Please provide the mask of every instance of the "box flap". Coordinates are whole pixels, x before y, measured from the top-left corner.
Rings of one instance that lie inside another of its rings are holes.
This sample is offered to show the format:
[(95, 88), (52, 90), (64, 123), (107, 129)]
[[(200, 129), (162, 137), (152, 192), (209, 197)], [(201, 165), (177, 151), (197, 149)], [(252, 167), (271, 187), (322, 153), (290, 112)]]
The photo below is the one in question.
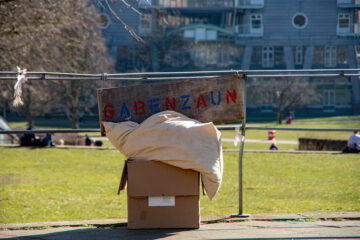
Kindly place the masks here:
[(158, 196), (180, 196), (199, 195), (199, 173), (192, 170), (179, 168), (157, 161), (133, 160), (128, 160), (127, 163), (128, 191), (127, 189), (128, 196), (135, 197)]
[(119, 186), (118, 193), (116, 194), (120, 194), (120, 191), (125, 189), (127, 183), (128, 177), (127, 164), (128, 160), (126, 160), (124, 164), (124, 165), (121, 178)]

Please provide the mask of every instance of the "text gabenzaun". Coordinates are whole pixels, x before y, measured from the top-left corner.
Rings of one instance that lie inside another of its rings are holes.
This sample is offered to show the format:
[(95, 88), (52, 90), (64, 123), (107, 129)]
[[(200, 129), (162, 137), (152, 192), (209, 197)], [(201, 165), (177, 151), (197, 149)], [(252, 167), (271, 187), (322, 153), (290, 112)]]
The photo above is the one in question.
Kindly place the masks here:
[[(222, 100), (222, 95), (221, 91), (217, 91), (217, 94), (213, 92), (210, 93), (210, 98), (207, 103), (202, 93), (197, 96), (183, 95), (177, 98), (173, 97), (166, 97), (165, 99), (155, 98), (151, 99), (147, 101), (138, 100), (131, 103), (127, 102), (122, 103), (119, 113), (115, 113), (115, 108), (113, 104), (110, 103), (105, 105), (103, 109), (105, 119), (110, 120), (114, 118), (117, 114), (122, 119), (129, 119), (131, 116), (131, 112), (136, 115), (144, 115), (149, 113), (154, 114), (160, 112), (164, 110), (183, 111), (189, 110), (193, 108), (206, 108), (210, 106), (217, 106), (221, 104), (231, 104), (237, 102), (237, 94), (236, 90), (227, 90), (225, 94), (225, 101)], [(196, 102), (196, 106), (191, 104)], [(195, 99), (197, 101), (190, 101)]]

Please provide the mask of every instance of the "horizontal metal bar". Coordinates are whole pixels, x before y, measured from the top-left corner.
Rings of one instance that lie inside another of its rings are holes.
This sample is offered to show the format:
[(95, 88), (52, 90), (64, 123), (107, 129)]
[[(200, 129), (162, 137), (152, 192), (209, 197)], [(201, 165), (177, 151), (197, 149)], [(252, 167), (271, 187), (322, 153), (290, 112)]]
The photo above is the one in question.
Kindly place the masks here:
[[(156, 75), (160, 76), (161, 75), (179, 75), (184, 74), (182, 75), (201, 74), (210, 74), (237, 73), (241, 74), (246, 73), (250, 74), (253, 73), (302, 73), (325, 72), (359, 72), (360, 69), (297, 69), (275, 70), (245, 70), (237, 69), (239, 70), (234, 69), (230, 70), (226, 70), (206, 71), (198, 71), (176, 72), (149, 72), (127, 73), (115, 73), (109, 74), (105, 73), (97, 74), (85, 74), (73, 73), (51, 72), (28, 72), (27, 75), (54, 75), (61, 76), (96, 77), (100, 77), (104, 76), (111, 77), (122, 76), (120, 77), (129, 76), (141, 76), (146, 75), (151, 76)], [(17, 72), (4, 71), (0, 71), (0, 74), (17, 74)]]
[[(288, 131), (359, 131), (360, 129), (358, 128), (289, 128), (269, 127), (247, 127), (244, 129), (251, 130), (269, 130)], [(220, 130), (230, 130), (241, 129), (241, 125), (236, 126), (232, 125), (233, 126), (215, 126)]]
[[(247, 78), (280, 78), (303, 77), (351, 77), (355, 76), (360, 77), (360, 73), (355, 74), (285, 74), (287, 75), (282, 74), (266, 75), (267, 74), (254, 75), (248, 74)], [(107, 77), (106, 80), (116, 80), (136, 81), (153, 80), (163, 81), (172, 80), (189, 79), (210, 78), (214, 78), (219, 76), (217, 75), (213, 76), (190, 76), (168, 77), (150, 77), (146, 78), (142, 77)], [(68, 80), (72, 81), (75, 80), (86, 81), (91, 81), (95, 80), (99, 81), (103, 79), (99, 78), (100, 79), (92, 78), (44, 78), (33, 78), (29, 77), (28, 80), (62, 80), (66, 81)], [(3, 80), (16, 80), (16, 77), (0, 77), (0, 81)]]
[(100, 132), (100, 129), (44, 129), (40, 130), (6, 130), (0, 131), (0, 134), (28, 134), (45, 133), (73, 133), (92, 132)]
[(278, 72), (282, 73), (297, 72), (295, 73), (312, 72), (356, 72), (360, 71), (360, 69), (358, 68), (356, 69), (295, 69), (277, 70), (246, 70), (247, 73), (259, 73), (263, 72), (270, 73), (278, 73)]
[(359, 72), (360, 70), (360, 69), (313, 69), (281, 70), (244, 70), (238, 69), (240, 70), (229, 70), (207, 71), (198, 71), (176, 72), (154, 72), (132, 73), (121, 73), (107, 74), (105, 75), (109, 77), (122, 76), (133, 76), (146, 75), (150, 76), (155, 75), (161, 76), (159, 75), (179, 75), (184, 74), (182, 75), (201, 74), (222, 74), (226, 73), (231, 74), (237, 73), (241, 74), (248, 73), (246, 74), (255, 73), (287, 73), (320, 72)]
[[(0, 134), (16, 134), (47, 133), (71, 133), (92, 132), (100, 132), (100, 129), (44, 129), (40, 130), (6, 130), (0, 131)], [(332, 131), (330, 132), (337, 131), (342, 131), (346, 132), (353, 131), (359, 131), (359, 129), (357, 128), (287, 128), (265, 127), (247, 127), (244, 129), (251, 130), (268, 130), (289, 131)], [(229, 126), (215, 126), (220, 130), (229, 130), (242, 129), (240, 125), (233, 125)]]
[[(87, 80), (89, 81), (98, 80), (98, 81), (102, 79), (100, 78), (44, 78), (40, 77), (36, 78), (37, 77), (27, 77), (27, 80), (35, 81), (48, 80), (57, 80), (55, 81), (62, 80), (80, 80)], [(0, 77), (0, 81), (3, 80), (17, 80), (17, 79), (16, 75), (15, 77)]]
[(254, 75), (250, 74), (246, 77), (251, 78), (280, 78), (299, 77), (345, 77), (360, 76), (360, 73), (356, 73), (358, 74), (285, 74), (287, 75), (282, 74), (278, 74), (268, 75), (264, 74)]
[[(106, 78), (107, 81), (114, 80), (138, 81), (151, 80), (160, 80), (165, 81), (170, 80), (189, 79), (209, 78), (212, 78), (219, 77), (218, 75), (212, 76), (193, 76), (173, 77), (153, 77), (149, 78), (139, 77), (131, 77), (133, 78), (127, 77), (110, 77)], [(99, 81), (103, 79), (100, 78), (98, 79), (80, 78), (45, 78), (47, 79), (41, 78), (35, 78), (29, 77), (26, 79), (34, 81), (33, 80), (37, 81), (42, 80), (65, 80), (63, 81), (72, 80), (77, 80), (86, 81), (84, 80), (91, 81), (95, 80)], [(0, 81), (3, 80), (17, 80), (17, 78), (15, 77), (0, 77)]]
[[(54, 72), (27, 72), (26, 75), (50, 75), (67, 76), (74, 76), (91, 77), (100, 77), (104, 74), (86, 74), (72, 73)], [(0, 74), (16, 74), (19, 72), (2, 71), (0, 71)]]
[(148, 80), (165, 80), (163, 81), (170, 80), (188, 79), (211, 78), (215, 78), (220, 76), (217, 75), (214, 75), (210, 76), (191, 76), (173, 77), (160, 77), (142, 78), (130, 78), (118, 77), (120, 78), (110, 77), (106, 79), (108, 80), (143, 80), (141, 81)]
[(120, 73), (108, 74), (106, 75), (110, 77), (123, 76), (141, 76), (145, 75), (150, 76), (157, 75), (155, 76), (172, 75), (183, 75), (202, 74), (226, 74), (224, 73), (230, 74), (239, 73), (243, 73), (246, 71), (242, 70), (219, 70), (217, 71), (197, 71), (177, 72), (146, 72), (140, 73), (142, 72), (136, 73)]

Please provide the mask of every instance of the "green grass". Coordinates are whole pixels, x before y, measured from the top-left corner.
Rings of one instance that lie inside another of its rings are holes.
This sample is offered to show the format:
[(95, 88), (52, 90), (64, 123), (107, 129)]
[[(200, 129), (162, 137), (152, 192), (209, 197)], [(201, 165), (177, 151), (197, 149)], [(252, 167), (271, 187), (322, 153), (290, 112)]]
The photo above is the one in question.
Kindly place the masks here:
[[(273, 123), (264, 123), (258, 126), (274, 127), (279, 128), (344, 128), (356, 128), (360, 129), (360, 115), (355, 116), (342, 116), (318, 118), (296, 119), (293, 124), (289, 125), (284, 124), (280, 125)], [(298, 141), (299, 138), (311, 138), (334, 139), (347, 140), (352, 133), (353, 132), (330, 132), (308, 131), (276, 131), (276, 140), (285, 141)], [(246, 130), (246, 138), (250, 139), (267, 140), (268, 134), (268, 130)], [(269, 148), (269, 144), (246, 143), (245, 149), (260, 149), (265, 150)], [(222, 137), (223, 139), (227, 138), (234, 139), (236, 134), (234, 130), (222, 130)], [(13, 128), (26, 128), (26, 122), (9, 122), (10, 126)], [(35, 127), (38, 129), (66, 128), (62, 126), (40, 125)], [(295, 145), (292, 146), (286, 145), (280, 148), (283, 150), (292, 149), (296, 149), (299, 147)], [(102, 146), (113, 146), (108, 141), (104, 141)], [(100, 133), (87, 133), (89, 136), (100, 136)], [(81, 135), (85, 135), (86, 133), (80, 133)]]
[[(263, 143), (253, 143), (245, 142), (244, 150), (269, 150), (271, 144)], [(279, 150), (298, 150), (298, 145), (296, 144), (277, 144), (277, 145), (279, 148)], [(229, 142), (223, 142), (222, 147), (223, 145), (223, 149), (239, 149), (240, 146), (238, 142), (237, 146), (236, 147), (233, 143)]]
[[(287, 213), (335, 211), (360, 211), (360, 172), (359, 167), (360, 159), (358, 155), (333, 155), (323, 154), (319, 155), (293, 154), (278, 154), (244, 153), (244, 209), (246, 213)], [(227, 153), (225, 156), (225, 172), (222, 187), (214, 201), (210, 201), (203, 197), (201, 203), (203, 210), (202, 214), (213, 215), (217, 215), (221, 213), (225, 215), (237, 212), (237, 195), (238, 184), (237, 163), (238, 155), (235, 153)]]
[(294, 122), (296, 123), (297, 122), (327, 122), (350, 121), (360, 121), (360, 115), (353, 115), (351, 116), (341, 116), (325, 117), (309, 118), (297, 119), (296, 118)]
[[(116, 195), (119, 178), (121, 174), (124, 157), (115, 150), (104, 151), (100, 150), (74, 150), (40, 149), (20, 148), (12, 149), (0, 148), (1, 164), (0, 176), (5, 184), (0, 186), (0, 222), (22, 222), (91, 219), (116, 218), (120, 216), (119, 210), (126, 208), (125, 193), (120, 196)], [(126, 217), (124, 210), (120, 217)]]
[[(8, 148), (0, 147), (0, 223), (96, 219), (127, 218), (126, 193), (116, 195), (122, 169), (124, 158), (117, 150), (73, 149)], [(337, 211), (360, 211), (360, 159), (359, 155), (350, 154), (346, 155), (336, 154), (284, 154), (244, 153), (244, 208), (246, 213), (283, 213)], [(225, 170), (221, 189), (213, 201), (208, 200), (207, 196), (201, 196), (201, 214), (203, 218), (222, 216), (227, 216), (238, 211), (238, 153), (224, 153), (224, 160)]]
[[(347, 140), (352, 133), (351, 131), (347, 132), (330, 132), (326, 131), (322, 132), (318, 131), (285, 131), (278, 130), (276, 133), (276, 140), (287, 140), (296, 141), (299, 137), (315, 138), (338, 139)], [(279, 127), (287, 128), (285, 127), (292, 128), (347, 128), (351, 129), (355, 128), (360, 129), (360, 120), (355, 122), (338, 122), (334, 123), (312, 124), (302, 124), (280, 125), (273, 125), (269, 124), (265, 126), (267, 127), (281, 128)], [(268, 130), (246, 130), (246, 139), (255, 139), (266, 140), (268, 136)], [(222, 138), (234, 138), (236, 134), (234, 130), (222, 130)]]

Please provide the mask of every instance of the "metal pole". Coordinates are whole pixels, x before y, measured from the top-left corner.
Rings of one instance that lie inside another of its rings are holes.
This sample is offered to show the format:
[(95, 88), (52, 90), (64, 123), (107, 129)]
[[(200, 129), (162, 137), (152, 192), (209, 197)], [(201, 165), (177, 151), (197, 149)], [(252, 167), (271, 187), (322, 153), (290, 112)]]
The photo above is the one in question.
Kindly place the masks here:
[[(4, 130), (0, 131), (0, 134), (19, 134), (40, 133), (70, 133), (91, 132), (100, 132), (100, 129), (43, 129), (39, 130)], [(267, 130), (288, 131), (319, 131), (336, 132), (334, 131), (341, 132), (348, 132), (359, 131), (359, 128), (336, 128), (332, 129), (328, 128), (285, 128), (263, 127), (245, 127), (246, 130)], [(233, 126), (216, 126), (218, 130), (234, 130), (238, 128), (240, 126), (236, 125), (231, 125)]]
[(243, 107), (244, 111), (243, 115), (241, 131), (241, 135), (239, 153), (239, 201), (239, 205), (238, 214), (232, 214), (231, 217), (247, 217), (251, 216), (248, 214), (244, 214), (243, 209), (243, 155), (245, 140), (246, 119), (246, 89), (247, 75), (245, 72), (242, 77), (242, 81), (243, 101)]
[(45, 133), (84, 133), (91, 132), (100, 133), (100, 129), (45, 129), (41, 130), (6, 130), (0, 131), (0, 134), (28, 134)]

